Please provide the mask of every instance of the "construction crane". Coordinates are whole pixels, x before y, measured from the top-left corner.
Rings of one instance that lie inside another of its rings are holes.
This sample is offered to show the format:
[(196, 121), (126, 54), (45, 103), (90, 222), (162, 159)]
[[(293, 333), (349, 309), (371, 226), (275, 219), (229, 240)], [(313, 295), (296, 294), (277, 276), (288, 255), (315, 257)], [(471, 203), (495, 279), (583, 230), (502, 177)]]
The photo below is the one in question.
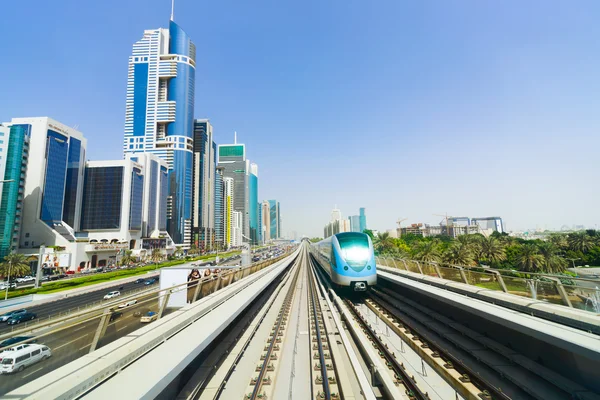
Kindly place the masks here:
[(409, 218), (403, 218), (403, 219), (400, 217), (397, 222), (398, 226), (398, 237), (401, 237), (402, 233), (401, 228), (401, 223)]
[(448, 221), (449, 218), (452, 218), (452, 216), (448, 216), (448, 214), (446, 213), (444, 214), (434, 214), (432, 215), (444, 217), (446, 222), (446, 233), (449, 237), (450, 235), (450, 233)]

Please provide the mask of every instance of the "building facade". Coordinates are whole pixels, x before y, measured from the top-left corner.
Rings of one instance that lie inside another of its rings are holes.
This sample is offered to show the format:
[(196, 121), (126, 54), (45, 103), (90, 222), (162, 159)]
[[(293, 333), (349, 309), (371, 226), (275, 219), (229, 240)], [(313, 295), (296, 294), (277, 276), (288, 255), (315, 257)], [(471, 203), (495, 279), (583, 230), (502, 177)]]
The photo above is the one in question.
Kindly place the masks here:
[(216, 161), (216, 145), (213, 140), (213, 128), (208, 119), (194, 120), (194, 158), (193, 181), (192, 222), (192, 232), (193, 242), (199, 249), (212, 250), (215, 246), (215, 195)]
[(232, 179), (233, 185), (233, 193), (231, 207), (232, 211), (241, 213), (242, 217), (242, 234), (248, 236), (249, 228), (249, 220), (248, 216), (249, 212), (248, 201), (248, 169), (249, 165), (247, 162), (245, 152), (245, 144), (234, 144), (218, 145), (218, 166), (222, 168), (224, 178)]
[(169, 197), (167, 212), (167, 229), (174, 242), (185, 247), (190, 245), (192, 232), (192, 198), (194, 101), (196, 48), (188, 36), (172, 19), (167, 29), (146, 30), (141, 40), (135, 43), (129, 61), (126, 106), (126, 116), (123, 148), (125, 154), (149, 152), (155, 154), (167, 162), (169, 171), (168, 191)]
[(262, 224), (263, 240), (265, 244), (266, 243), (270, 242), (271, 238), (270, 233), (271, 235), (270, 218), (270, 206), (268, 201), (262, 201), (261, 206), (262, 213), (261, 211), (262, 220), (261, 218)]
[(261, 227), (258, 209), (258, 166), (254, 163), (249, 163), (248, 174), (248, 201), (247, 199), (248, 207), (249, 237), (252, 245), (258, 245), (261, 241)]
[(361, 232), (360, 229), (360, 218), (358, 215), (354, 215), (349, 217), (350, 225), (350, 231), (353, 232)]
[(242, 246), (243, 242), (242, 229), (242, 221), (243, 221), (241, 212), (233, 211), (231, 214), (231, 247), (238, 247)]
[(225, 233), (225, 203), (224, 192), (223, 169), (219, 167), (216, 167), (215, 176), (215, 186), (214, 190), (215, 194), (215, 244), (218, 249), (222, 249), (226, 248)]
[(359, 232), (364, 232), (364, 230), (368, 229), (367, 227), (367, 223), (365, 211), (365, 208), (359, 208)]
[(0, 259), (17, 249), (19, 245), (19, 239), (22, 223), (23, 196), (25, 185), (29, 155), (29, 147), (31, 126), (27, 124), (17, 124), (12, 126), (0, 125), (0, 180), (8, 182), (0, 183)]
[(225, 238), (226, 248), (234, 247), (233, 230), (233, 213), (235, 212), (233, 206), (235, 194), (234, 183), (234, 178), (225, 177), (223, 178), (224, 198), (224, 216)]
[(268, 200), (269, 208), (269, 214), (270, 236), (270, 240), (275, 240), (281, 238), (281, 227), (280, 210), (280, 206), (278, 201), (274, 200)]

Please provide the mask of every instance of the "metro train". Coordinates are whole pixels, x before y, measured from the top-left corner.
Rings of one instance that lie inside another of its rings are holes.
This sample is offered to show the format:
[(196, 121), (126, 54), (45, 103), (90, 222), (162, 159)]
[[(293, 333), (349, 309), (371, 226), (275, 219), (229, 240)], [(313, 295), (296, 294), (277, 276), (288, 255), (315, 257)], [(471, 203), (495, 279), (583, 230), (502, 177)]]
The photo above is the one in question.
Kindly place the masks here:
[(377, 283), (377, 273), (373, 245), (369, 236), (363, 233), (353, 232), (345, 232), (336, 234), (310, 246), (311, 253), (329, 277), (334, 286), (341, 288), (348, 288), (354, 291), (366, 291)]

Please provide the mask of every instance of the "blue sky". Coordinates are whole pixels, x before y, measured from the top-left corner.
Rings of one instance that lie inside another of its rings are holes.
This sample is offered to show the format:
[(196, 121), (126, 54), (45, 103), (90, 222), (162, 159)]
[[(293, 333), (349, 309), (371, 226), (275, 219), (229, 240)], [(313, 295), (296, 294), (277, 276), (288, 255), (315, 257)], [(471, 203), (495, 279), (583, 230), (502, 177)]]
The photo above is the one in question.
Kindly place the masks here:
[[(280, 200), (285, 232), (320, 236), (335, 203), (347, 217), (366, 206), (369, 227), (379, 229), (393, 228), (398, 217), (407, 217), (409, 222), (438, 222), (433, 213), (474, 216), (501, 215), (509, 229), (559, 228), (564, 224), (600, 225), (598, 166), (600, 147), (600, 25), (600, 1), (501, 1), (301, 0), (207, 1), (176, 0), (175, 21), (186, 30), (198, 47), (196, 79), (196, 117), (211, 119), (218, 143), (232, 142), (234, 130), (246, 145), (249, 158), (259, 164), (259, 197)], [(141, 38), (144, 29), (167, 27), (171, 8), (169, 0), (40, 1), (2, 2), (2, 45), (0, 119), (46, 115), (78, 128), (88, 137), (88, 156), (92, 160), (121, 158), (128, 57), (133, 43)]]

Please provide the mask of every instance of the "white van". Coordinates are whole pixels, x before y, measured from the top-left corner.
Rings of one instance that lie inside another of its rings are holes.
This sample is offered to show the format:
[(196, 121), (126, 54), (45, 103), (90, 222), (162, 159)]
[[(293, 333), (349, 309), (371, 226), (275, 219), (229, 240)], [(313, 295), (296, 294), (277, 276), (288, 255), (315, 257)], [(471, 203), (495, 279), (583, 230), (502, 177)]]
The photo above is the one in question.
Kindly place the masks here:
[(3, 353), (3, 357), (0, 363), (0, 374), (9, 374), (15, 372), (19, 372), (23, 370), (28, 366), (36, 363), (39, 361), (44, 360), (52, 356), (51, 350), (47, 346), (43, 345), (32, 344), (16, 351), (10, 351), (9, 354)]

